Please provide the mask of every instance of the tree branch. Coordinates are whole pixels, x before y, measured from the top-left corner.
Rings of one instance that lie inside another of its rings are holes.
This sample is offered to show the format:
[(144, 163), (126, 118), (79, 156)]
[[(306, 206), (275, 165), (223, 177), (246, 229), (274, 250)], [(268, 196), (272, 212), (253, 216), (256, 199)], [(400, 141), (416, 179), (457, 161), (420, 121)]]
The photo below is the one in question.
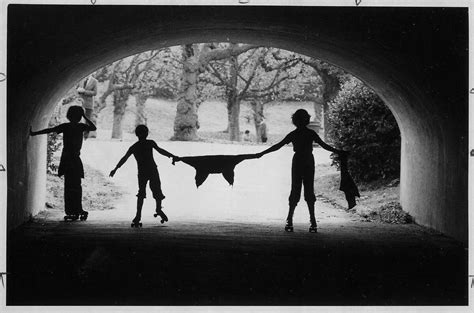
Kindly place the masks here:
[(202, 53), (200, 56), (200, 62), (205, 65), (211, 61), (213, 61), (225, 59), (229, 58), (233, 56), (237, 56), (249, 50), (259, 48), (259, 46), (255, 45), (249, 45), (245, 44), (245, 45), (238, 46), (234, 46), (229, 48), (221, 49), (216, 49), (205, 52), (207, 53)]
[(208, 67), (212, 69), (212, 70), (211, 74), (217, 78), (218, 78), (219, 81), (227, 87), (231, 88), (233, 86), (226, 80), (225, 80), (219, 72), (219, 71), (216, 70), (212, 63), (210, 63), (209, 62)]
[(243, 65), (254, 56), (257, 51), (257, 49), (254, 49), (251, 54), (250, 54), (240, 63), (238, 67), (238, 68), (239, 73)]
[(258, 67), (263, 61), (265, 57), (268, 53), (268, 50), (267, 50), (258, 58), (257, 62), (255, 62), (254, 66), (252, 69), (251, 74), (246, 82), (244, 87), (241, 92), (240, 91), (239, 97), (245, 97), (245, 93), (246, 93), (250, 86), (252, 81), (256, 74), (256, 71)]

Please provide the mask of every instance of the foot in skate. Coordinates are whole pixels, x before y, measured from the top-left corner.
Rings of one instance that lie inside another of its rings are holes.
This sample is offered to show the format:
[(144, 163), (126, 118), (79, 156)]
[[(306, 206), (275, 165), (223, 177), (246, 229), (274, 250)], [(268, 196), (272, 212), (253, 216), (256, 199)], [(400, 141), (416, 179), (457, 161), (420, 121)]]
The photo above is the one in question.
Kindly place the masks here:
[(80, 220), (83, 221), (87, 220), (88, 216), (88, 212), (86, 211), (82, 211), (80, 214)]
[(160, 216), (161, 218), (161, 222), (163, 225), (163, 223), (168, 221), (168, 218), (165, 213), (161, 210), (157, 210), (155, 214), (154, 213), (154, 217)]
[(132, 227), (139, 228), (137, 227), (142, 227), (142, 223), (140, 221), (140, 217), (135, 217), (132, 221), (131, 227), (134, 228)]
[(155, 209), (155, 213), (152, 215), (156, 218), (157, 216), (161, 216), (162, 211), (163, 207), (161, 206), (160, 206)]
[(292, 221), (288, 221), (288, 219), (285, 226), (285, 231), (288, 232), (293, 232), (294, 230), (293, 226)]
[(68, 214), (64, 216), (64, 220), (67, 221), (74, 221), (78, 219), (79, 217), (79, 215), (77, 214)]
[(309, 230), (310, 233), (317, 233), (317, 227), (316, 223), (312, 224), (311, 223)]

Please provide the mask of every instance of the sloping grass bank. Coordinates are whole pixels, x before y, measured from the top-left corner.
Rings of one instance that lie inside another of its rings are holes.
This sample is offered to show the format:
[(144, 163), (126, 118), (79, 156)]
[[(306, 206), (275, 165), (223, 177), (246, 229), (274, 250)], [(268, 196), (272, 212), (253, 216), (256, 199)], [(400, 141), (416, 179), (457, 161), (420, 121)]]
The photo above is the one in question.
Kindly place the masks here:
[[(399, 202), (399, 180), (390, 181), (384, 180), (380, 180), (367, 184), (359, 184), (358, 186), (361, 196), (360, 198), (356, 198), (357, 205), (349, 211), (356, 213), (368, 221), (398, 224), (404, 224), (413, 222), (411, 216), (403, 210)], [(333, 168), (328, 165), (316, 167), (315, 184), (315, 188), (318, 200), (326, 201), (343, 209), (348, 210), (347, 204), (343, 192), (339, 190), (340, 178), (340, 174)]]
[[(82, 201), (83, 209), (87, 211), (109, 210), (114, 208), (114, 203), (120, 198), (122, 193), (118, 187), (108, 180), (104, 176), (100, 171), (96, 170), (85, 164), (84, 165), (85, 177), (82, 181), (83, 195)], [(52, 174), (48, 174), (46, 185), (47, 190), (46, 197), (46, 210), (64, 210), (64, 179)]]

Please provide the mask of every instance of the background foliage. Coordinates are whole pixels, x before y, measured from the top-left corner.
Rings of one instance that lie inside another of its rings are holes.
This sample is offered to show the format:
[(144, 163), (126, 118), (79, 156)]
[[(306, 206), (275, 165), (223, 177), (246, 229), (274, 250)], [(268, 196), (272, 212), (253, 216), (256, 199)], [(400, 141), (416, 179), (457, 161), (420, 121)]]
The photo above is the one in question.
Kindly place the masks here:
[[(57, 162), (54, 159), (55, 152), (61, 148), (62, 144), (61, 135), (57, 133), (53, 132), (47, 135), (47, 173), (53, 174), (57, 172), (58, 168)], [(48, 128), (54, 127), (60, 124), (60, 107), (56, 107), (51, 118), (49, 122)]]
[(349, 166), (351, 173), (356, 180), (367, 182), (381, 178), (388, 179), (398, 178), (400, 167), (400, 133), (395, 119), (390, 110), (377, 95), (356, 78), (352, 78), (344, 83), (340, 92), (330, 104), (330, 110), (328, 118), (331, 125), (328, 135), (332, 142), (339, 148), (350, 151)]

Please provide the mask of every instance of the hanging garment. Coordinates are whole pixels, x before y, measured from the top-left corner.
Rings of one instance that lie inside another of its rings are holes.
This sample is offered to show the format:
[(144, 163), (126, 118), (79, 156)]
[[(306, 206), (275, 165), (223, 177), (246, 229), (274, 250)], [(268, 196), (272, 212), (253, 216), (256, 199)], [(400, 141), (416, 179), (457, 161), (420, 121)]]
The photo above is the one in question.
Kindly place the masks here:
[(236, 165), (245, 160), (257, 158), (256, 154), (244, 154), (240, 155), (214, 155), (204, 156), (182, 157), (181, 161), (195, 168), (196, 172), (195, 178), (196, 186), (199, 187), (207, 178), (209, 174), (222, 174), (223, 176), (230, 185), (233, 185), (234, 181), (234, 169)]
[(348, 170), (347, 157), (346, 155), (342, 155), (340, 158), (341, 182), (340, 180), (340, 190), (344, 192), (346, 199), (348, 203), (348, 208), (350, 209), (356, 206), (356, 202), (355, 197), (360, 197), (359, 191), (350, 174)]

